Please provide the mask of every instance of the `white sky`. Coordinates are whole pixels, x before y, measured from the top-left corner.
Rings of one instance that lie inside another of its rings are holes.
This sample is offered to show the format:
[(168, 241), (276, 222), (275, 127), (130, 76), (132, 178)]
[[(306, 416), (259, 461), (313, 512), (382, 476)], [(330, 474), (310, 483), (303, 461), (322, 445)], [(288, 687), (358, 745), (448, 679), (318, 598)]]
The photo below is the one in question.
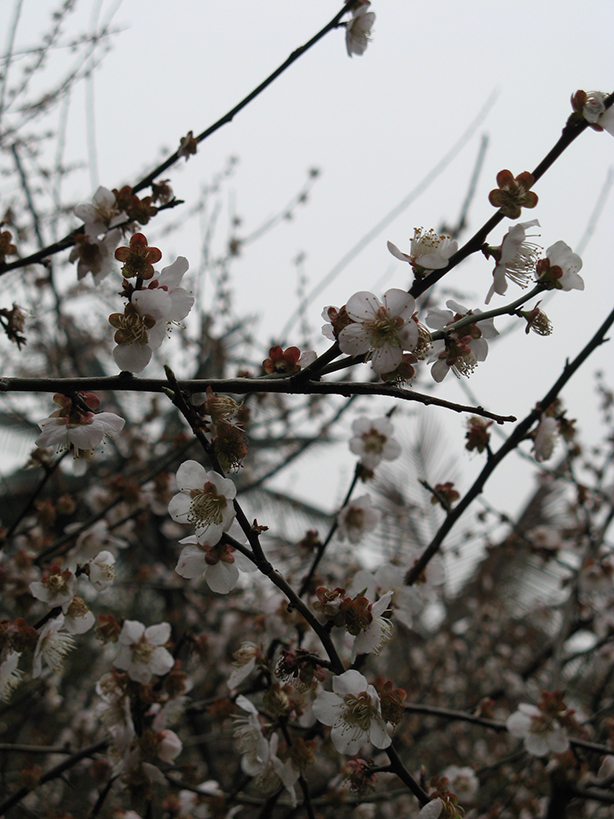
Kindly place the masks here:
[[(296, 273), (292, 260), (303, 250), (311, 287), (315, 285), (365, 233), (413, 189), (459, 138), (495, 88), (500, 94), (482, 127), (445, 172), (313, 302), (308, 319), (317, 329), (323, 305), (344, 303), (356, 290), (370, 290), (388, 273), (383, 289), (409, 286), (408, 268), (387, 254), (387, 238), (406, 251), (414, 226), (437, 227), (442, 220), (456, 221), (483, 132), (491, 138), (465, 241), (494, 212), (487, 199), (499, 169), (532, 170), (556, 141), (570, 112), (569, 97), (576, 89), (614, 91), (611, 2), (547, 0), (429, 0), (380, 0), (371, 6), (377, 15), (372, 41), (363, 57), (347, 58), (343, 30), (331, 32), (236, 118), (199, 147), (198, 155), (167, 172), (177, 196), (191, 203), (232, 154), (241, 160), (230, 186), (246, 234), (275, 212), (299, 189), (310, 166), (322, 169), (307, 207), (248, 251), (233, 267), (237, 311), (258, 314), (262, 359), (296, 304)], [(133, 182), (160, 159), (162, 149), (172, 152), (189, 129), (200, 132), (252, 90), (298, 46), (310, 39), (342, 6), (330, 0), (176, 0), (122, 0), (113, 20), (122, 30), (94, 80), (98, 182), (110, 188)], [(556, 332), (547, 339), (518, 332), (493, 347), (488, 359), (471, 378), (470, 385), (484, 407), (522, 417), (559, 374), (566, 358), (575, 356), (613, 306), (611, 246), (614, 229), (614, 196), (610, 196), (584, 258), (585, 293), (558, 294), (547, 307)], [(575, 248), (583, 233), (614, 158), (614, 139), (587, 130), (536, 186), (540, 204), (523, 218), (539, 218), (544, 248), (561, 238)], [(614, 376), (611, 344), (603, 347), (563, 395), (571, 416), (596, 422), (593, 372), (600, 367)], [(491, 281), (491, 265), (479, 257), (461, 265), (444, 283), (468, 294), (467, 305), (480, 308)], [(525, 466), (495, 478), (490, 495), (512, 512), (529, 489)], [(166, 260), (185, 254), (197, 270), (202, 236), (196, 219), (160, 246)], [(88, 162), (83, 89), (71, 101), (67, 158)], [(43, 18), (57, 5), (47, 0), (23, 0), (17, 46), (34, 45)], [(483, 461), (463, 455), (464, 420), (440, 409), (438, 417), (458, 445), (467, 487)], [(87, 169), (72, 178), (66, 192), (83, 202), (94, 192)], [(304, 479), (293, 473), (301, 493), (318, 500), (318, 466), (311, 464)], [(81, 0), (74, 18), (74, 30), (87, 26), (97, 3)], [(439, 392), (447, 398), (467, 402), (452, 374)], [(0, 31), (7, 31), (14, 4), (6, 0), (0, 5)], [(99, 17), (102, 21), (119, 4), (114, 0), (101, 0)], [(490, 238), (497, 245), (508, 226), (504, 223)], [(159, 226), (179, 215), (177, 210), (158, 219)], [(520, 293), (510, 284), (510, 300)]]

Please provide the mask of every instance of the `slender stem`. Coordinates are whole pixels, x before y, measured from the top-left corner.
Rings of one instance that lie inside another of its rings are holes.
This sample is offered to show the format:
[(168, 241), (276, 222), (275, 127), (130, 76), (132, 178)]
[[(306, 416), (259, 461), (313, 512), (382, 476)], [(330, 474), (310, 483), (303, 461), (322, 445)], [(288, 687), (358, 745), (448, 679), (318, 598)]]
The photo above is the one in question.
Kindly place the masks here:
[(545, 288), (538, 283), (530, 292), (524, 295), (507, 305), (482, 312), (477, 313), (472, 313), (463, 317), (457, 321), (446, 326), (441, 330), (431, 334), (432, 340), (437, 340), (445, 338), (450, 332), (457, 332), (467, 326), (479, 323), (501, 315), (515, 315), (518, 308), (535, 296), (543, 292)]
[[(293, 63), (306, 52), (329, 32), (337, 27), (341, 19), (347, 12), (353, 0), (346, 0), (341, 10), (313, 37), (304, 45), (296, 49), (277, 69), (249, 94), (221, 118), (206, 129), (195, 138), (196, 143), (200, 143), (227, 123), (231, 122), (235, 115), (244, 108), (263, 91)], [(0, 264), (0, 275), (14, 269), (38, 262), (75, 244), (75, 233), (82, 232), (83, 228), (79, 228), (57, 242), (32, 255), (8, 264)], [(162, 173), (178, 161), (180, 157), (178, 149), (168, 158), (135, 184), (132, 189), (135, 194), (149, 185)]]
[[(74, 766), (83, 759), (105, 749), (109, 745), (109, 740), (105, 739), (89, 746), (73, 754), (68, 758), (41, 775), (37, 784), (43, 784), (59, 776)], [(20, 802), (30, 792), (30, 788), (24, 786), (9, 797), (0, 804), (0, 816), (3, 816), (6, 811)]]
[(546, 408), (551, 405), (562, 389), (597, 347), (605, 341), (605, 335), (614, 322), (614, 309), (589, 342), (571, 363), (567, 363), (561, 375), (539, 403), (516, 427), (511, 435), (495, 454), (490, 457), (475, 482), (466, 494), (446, 517), (430, 544), (406, 575), (405, 583), (410, 586), (418, 579), (432, 558), (439, 550), (447, 535), (472, 502), (482, 491), (487, 480), (504, 458), (519, 445)]
[[(273, 393), (308, 395), (317, 394), (350, 396), (355, 395), (376, 395), (417, 402), (427, 406), (437, 406), (461, 413), (465, 412), (491, 419), (500, 423), (517, 421), (516, 416), (495, 414), (479, 406), (464, 405), (381, 382), (330, 382), (310, 381), (306, 383), (297, 382), (292, 378), (268, 378), (250, 379), (244, 378), (176, 381), (181, 391), (189, 394), (204, 392), (209, 385), (214, 392), (224, 392), (232, 394)], [(126, 372), (116, 376), (102, 377), (38, 379), (34, 378), (0, 378), (0, 392), (34, 392), (99, 391), (110, 390), (117, 391), (162, 393), (168, 386), (168, 381), (161, 379), (138, 379)]]
[[(316, 569), (324, 555), (324, 553), (338, 527), (338, 520), (336, 516), (327, 536), (319, 546), (317, 550), (312, 563), (306, 575), (301, 584), (298, 596), (302, 597), (308, 589)], [(352, 480), (345, 497), (341, 505), (341, 509), (346, 506), (350, 499), (359, 478), (362, 472), (362, 466), (360, 462), (357, 462)]]

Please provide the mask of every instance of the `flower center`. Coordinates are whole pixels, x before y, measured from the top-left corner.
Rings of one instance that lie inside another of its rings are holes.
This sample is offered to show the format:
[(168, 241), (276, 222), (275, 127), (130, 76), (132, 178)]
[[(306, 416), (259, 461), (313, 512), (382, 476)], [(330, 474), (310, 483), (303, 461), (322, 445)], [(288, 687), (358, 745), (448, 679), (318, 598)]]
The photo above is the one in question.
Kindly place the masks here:
[(540, 247), (531, 243), (522, 243), (518, 249), (515, 255), (505, 266), (507, 276), (518, 285), (524, 288), (528, 285), (528, 280), (534, 272), (540, 256)]
[(370, 343), (372, 348), (378, 348), (386, 345), (401, 346), (398, 333), (399, 325), (403, 323), (401, 319), (389, 316), (382, 307), (378, 312), (378, 316), (370, 325)]
[(346, 728), (352, 730), (354, 737), (363, 732), (368, 733), (372, 719), (378, 714), (377, 708), (373, 706), (369, 695), (366, 691), (356, 695), (351, 694), (345, 695), (342, 715), (342, 720), (345, 724)]
[(387, 436), (382, 435), (373, 428), (362, 436), (365, 453), (382, 454), (384, 446), (387, 440)]
[(147, 642), (143, 636), (140, 641), (131, 645), (131, 654), (132, 662), (147, 665), (150, 661), (152, 655), (155, 649), (155, 646)]
[(148, 331), (156, 324), (155, 319), (147, 314), (143, 316), (135, 311), (127, 314), (117, 316), (116, 331), (114, 338), (117, 344), (127, 344), (138, 343), (145, 346), (149, 340)]
[(223, 521), (223, 516), (227, 506), (227, 498), (222, 494), (218, 494), (214, 485), (210, 482), (206, 482), (202, 490), (196, 489), (191, 490), (192, 503), (188, 515), (188, 523), (204, 525), (220, 525)]

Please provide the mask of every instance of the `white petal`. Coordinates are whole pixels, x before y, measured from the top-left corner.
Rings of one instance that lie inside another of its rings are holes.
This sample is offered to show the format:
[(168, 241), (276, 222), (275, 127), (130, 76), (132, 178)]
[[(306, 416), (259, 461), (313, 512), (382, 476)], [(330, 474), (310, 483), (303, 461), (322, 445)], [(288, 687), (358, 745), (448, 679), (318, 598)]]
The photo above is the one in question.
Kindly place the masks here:
[(177, 485), (182, 492), (188, 492), (193, 489), (202, 489), (208, 479), (206, 470), (201, 464), (193, 460), (188, 460), (180, 465), (176, 475)]
[(343, 329), (339, 335), (339, 341), (340, 349), (345, 353), (349, 355), (360, 355), (369, 351), (370, 347), (370, 339), (362, 324), (357, 323), (349, 325)]
[(169, 641), (171, 634), (171, 627), (169, 623), (165, 622), (150, 626), (145, 631), (145, 638), (150, 644), (161, 646)]
[(404, 290), (394, 288), (387, 291), (384, 295), (382, 300), (387, 310), (394, 316), (398, 316), (408, 321), (415, 311), (415, 302), (412, 296)]
[(220, 594), (226, 594), (235, 587), (239, 577), (239, 571), (235, 564), (230, 564), (220, 560), (218, 563), (212, 566), (208, 566), (205, 575), (205, 579), (208, 585), (211, 590)]
[(341, 708), (343, 704), (343, 700), (336, 694), (331, 692), (320, 691), (316, 699), (313, 704), (312, 709), (314, 715), (319, 721), (325, 725), (333, 725), (339, 717)]
[(149, 346), (136, 343), (117, 345), (113, 351), (113, 357), (120, 370), (133, 373), (141, 372), (147, 365), (151, 359), (152, 355), (152, 351)]
[(176, 573), (187, 579), (198, 577), (203, 575), (207, 567), (204, 551), (196, 545), (188, 545), (182, 550), (175, 568)]
[(360, 322), (373, 320), (382, 305), (378, 298), (373, 294), (367, 291), (359, 291), (350, 298), (346, 305), (346, 310), (349, 316), (355, 321)]
[(368, 686), (366, 678), (356, 670), (350, 669), (342, 674), (333, 678), (332, 686), (334, 693), (344, 698), (347, 694), (359, 694), (367, 690)]

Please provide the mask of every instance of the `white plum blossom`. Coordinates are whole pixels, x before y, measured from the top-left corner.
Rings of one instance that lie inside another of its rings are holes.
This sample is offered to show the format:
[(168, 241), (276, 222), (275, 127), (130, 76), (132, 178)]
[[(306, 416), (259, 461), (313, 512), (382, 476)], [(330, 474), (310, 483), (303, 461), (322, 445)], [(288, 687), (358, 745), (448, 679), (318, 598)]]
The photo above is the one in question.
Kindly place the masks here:
[(104, 704), (97, 709), (101, 721), (113, 736), (112, 751), (117, 757), (124, 757), (136, 733), (131, 712), (130, 699), (125, 688), (118, 684), (117, 675), (110, 672), (103, 675), (96, 685), (96, 692), (101, 698)]
[(332, 726), (331, 739), (337, 751), (344, 754), (353, 755), (367, 742), (371, 742), (376, 748), (385, 749), (391, 744), (391, 738), (387, 732), (385, 723), (382, 717), (380, 700), (374, 687), (368, 684), (364, 676), (355, 670), (349, 670), (333, 678), (333, 692), (320, 691), (313, 705), (312, 710), (318, 721), (326, 725)]
[(436, 798), (428, 802), (419, 812), (417, 819), (439, 819), (443, 810), (443, 800), (439, 797)]
[(480, 310), (470, 310), (452, 299), (445, 303), (449, 309), (432, 308), (427, 315), (426, 324), (434, 330), (445, 331), (447, 326), (469, 315), (475, 316), (477, 321), (457, 331), (450, 332), (445, 339), (438, 339), (432, 342), (432, 352), (427, 363), (433, 363), (431, 374), (435, 382), (441, 382), (451, 368), (457, 377), (470, 375), (478, 363), (486, 359), (488, 352), (487, 340), (498, 336), (492, 318), (479, 322)]
[[(250, 573), (256, 571), (257, 567), (249, 558), (230, 545), (222, 543), (214, 534), (214, 541), (210, 546), (202, 537), (200, 543), (196, 536), (189, 536), (179, 541), (185, 545), (179, 557), (175, 570), (180, 576), (189, 579), (199, 577), (204, 579), (211, 590), (220, 594), (225, 594), (234, 589), (239, 579), (240, 572)], [(239, 541), (244, 541), (244, 536), (237, 522), (233, 521), (229, 534)]]
[(241, 767), (244, 773), (249, 776), (257, 776), (266, 768), (270, 757), (270, 746), (262, 732), (257, 709), (245, 696), (241, 695), (236, 698), (236, 704), (248, 713), (247, 718), (235, 717), (235, 721), (233, 733), (238, 742), (238, 750), (242, 754)]
[(510, 715), (506, 721), (506, 727), (513, 736), (523, 739), (525, 748), (528, 752), (537, 756), (543, 756), (550, 753), (562, 753), (569, 748), (569, 740), (564, 730), (555, 718), (550, 717), (537, 707), (526, 703), (520, 703), (517, 711)]
[(556, 287), (565, 291), (569, 291), (575, 289), (580, 291), (584, 290), (584, 280), (578, 275), (578, 271), (582, 268), (582, 261), (579, 255), (574, 253), (568, 245), (563, 241), (559, 241), (547, 249), (546, 255), (551, 267), (557, 267), (562, 271), (562, 275), (557, 279)]
[(171, 626), (165, 622), (145, 628), (143, 624), (138, 621), (125, 620), (119, 637), (120, 649), (118, 654), (114, 661), (115, 667), (126, 671), (131, 679), (143, 684), (147, 684), (153, 675), (165, 675), (171, 670), (174, 664), (174, 658), (164, 646), (171, 637)]
[(228, 680), (228, 686), (231, 690), (236, 688), (252, 673), (261, 654), (259, 646), (252, 642), (246, 642), (241, 645), (240, 649), (233, 654), (234, 662), (232, 663), (233, 669)]
[(99, 285), (108, 275), (116, 270), (116, 266), (114, 253), (120, 241), (121, 235), (120, 230), (111, 230), (101, 239), (78, 234), (75, 240), (75, 244), (69, 256), (69, 261), (73, 262), (78, 260), (77, 269), (78, 280), (84, 279), (88, 272), (92, 273), (95, 285)]
[(391, 639), (394, 630), (394, 626), (391, 621), (383, 616), (388, 608), (394, 592), (390, 590), (371, 605), (370, 609), (373, 619), (371, 623), (357, 635), (352, 647), (352, 663), (358, 655), (372, 653), (378, 656), (385, 643)]
[(48, 621), (41, 630), (34, 653), (32, 672), (33, 679), (39, 678), (42, 672), (43, 662), (55, 670), (61, 667), (64, 657), (75, 645), (73, 637), (69, 634), (61, 631), (64, 625), (64, 614), (60, 613), (57, 617)]
[[(37, 424), (42, 431), (35, 442), (39, 448), (54, 447), (60, 452), (69, 449), (72, 445), (74, 452), (74, 457), (78, 458), (81, 452), (89, 452), (96, 448), (103, 440), (105, 436), (112, 436), (119, 433), (125, 425), (125, 420), (115, 413), (103, 412), (98, 413), (72, 410), (69, 405), (65, 405)], [(57, 402), (66, 397), (60, 396)]]
[(431, 229), (427, 231), (423, 228), (415, 228), (410, 248), (410, 253), (406, 254), (390, 241), (387, 242), (387, 247), (390, 253), (396, 258), (409, 264), (417, 275), (423, 276), (435, 270), (447, 267), (450, 258), (458, 249), (458, 242), (445, 235), (440, 235)]
[(381, 518), (381, 514), (379, 510), (372, 506), (370, 496), (365, 494), (342, 508), (338, 514), (337, 520), (338, 526), (338, 536), (342, 541), (346, 539), (353, 544), (358, 544), (365, 533), (375, 529)]
[(69, 602), (64, 604), (62, 608), (64, 615), (64, 627), (69, 634), (80, 634), (85, 633), (95, 625), (95, 617), (82, 598), (76, 596)]
[(173, 763), (175, 759), (179, 756), (183, 748), (182, 742), (176, 733), (168, 729), (164, 729), (157, 734), (158, 743), (157, 754), (159, 758), (168, 763)]
[(371, 420), (363, 416), (354, 421), (352, 425), (353, 437), (349, 441), (350, 450), (360, 458), (361, 462), (366, 468), (371, 470), (375, 469), (381, 460), (393, 461), (401, 455), (400, 444), (393, 438), (394, 428), (389, 418), (383, 417)]
[(104, 591), (113, 585), (115, 577), (115, 558), (111, 552), (103, 551), (88, 563), (89, 571), (89, 579), (91, 583), (97, 591)]
[(479, 788), (479, 781), (473, 768), (469, 767), (460, 767), (456, 765), (450, 765), (444, 770), (442, 775), (448, 778), (449, 782), (449, 788), (458, 798), (460, 803), (470, 803), (474, 801)]
[(233, 482), (212, 471), (208, 472), (196, 461), (188, 460), (179, 467), (176, 477), (177, 485), (180, 492), (172, 498), (169, 504), (169, 513), (173, 520), (179, 523), (194, 524), (197, 541), (210, 546), (216, 544), (231, 525), (235, 515), (234, 507), (232, 502), (236, 494), (236, 489)]
[(558, 437), (558, 425), (556, 419), (550, 416), (542, 416), (541, 420), (536, 432), (533, 450), (536, 461), (540, 463), (550, 459), (553, 453)]
[(75, 594), (77, 586), (77, 579), (70, 570), (66, 570), (62, 571), (59, 566), (52, 566), (47, 574), (43, 576), (42, 580), (31, 583), (29, 587), (31, 592), (34, 597), (51, 606), (61, 606), (71, 601)]
[(109, 316), (109, 321), (116, 329), (114, 339), (117, 344), (113, 351), (115, 362), (122, 370), (134, 373), (142, 371), (150, 361), (154, 350), (159, 348), (166, 336), (172, 323), (178, 323), (188, 315), (194, 303), (194, 297), (180, 285), (183, 277), (189, 267), (188, 259), (180, 256), (149, 282), (146, 288), (134, 291), (123, 313), (115, 313)]
[(179, 256), (172, 264), (162, 269), (161, 273), (153, 278), (148, 284), (146, 290), (162, 290), (170, 296), (171, 303), (166, 317), (168, 322), (180, 322), (188, 315), (195, 301), (194, 297), (186, 290), (180, 286), (183, 277), (189, 268), (189, 262), (185, 257)]
[(117, 345), (113, 350), (113, 357), (120, 370), (135, 373), (141, 372), (149, 363), (154, 351), (160, 347), (166, 335), (168, 317), (172, 310), (172, 298), (168, 292), (160, 288), (150, 290), (140, 290), (133, 293), (130, 303), (126, 307), (124, 313), (116, 313), (109, 316), (109, 321), (116, 329), (114, 339)]
[(381, 302), (373, 293), (361, 291), (353, 295), (346, 304), (346, 311), (352, 322), (339, 333), (339, 344), (342, 352), (352, 355), (366, 354), (372, 362), (373, 370), (379, 374), (393, 372), (402, 362), (403, 352), (413, 350), (419, 342), (419, 331), (417, 323), (413, 319), (415, 308), (415, 300), (406, 292), (399, 289), (390, 289), (384, 295)]
[(19, 684), (24, 673), (18, 668), (18, 664), (21, 652), (9, 651), (0, 664), (0, 700), (7, 702), (10, 698), (12, 692)]
[(128, 545), (126, 541), (113, 535), (109, 530), (108, 524), (104, 519), (100, 519), (89, 528), (81, 531), (81, 524), (71, 524), (66, 527), (66, 532), (75, 531), (80, 531), (76, 541), (75, 548), (71, 555), (71, 561), (77, 563), (84, 564), (101, 553), (107, 547), (111, 547), (123, 549)]
[(606, 111), (605, 104), (605, 94), (597, 91), (592, 91), (587, 93), (585, 102), (582, 113), (584, 118), (590, 123), (599, 127), (614, 136), (614, 106), (610, 106)]
[(375, 13), (368, 11), (370, 3), (367, 3), (354, 10), (352, 18), (346, 24), (346, 46), (348, 54), (351, 58), (354, 54), (361, 55), (365, 52), (370, 39), (370, 35), (375, 19)]
[(526, 222), (515, 224), (504, 236), (501, 246), (492, 252), (496, 260), (496, 264), (493, 273), (493, 282), (485, 300), (487, 305), (494, 294), (504, 295), (507, 290), (507, 278), (523, 288), (527, 288), (530, 277), (534, 274), (539, 255), (539, 249), (537, 245), (526, 241), (526, 230), (541, 225), (537, 219)]
[(269, 745), (270, 763), (276, 776), (279, 778), (289, 795), (292, 806), (296, 808), (297, 802), (296, 792), (294, 787), (300, 776), (300, 771), (295, 767), (291, 757), (284, 762), (277, 756), (277, 752), (279, 743), (279, 735), (275, 732), (270, 736)]
[[(95, 239), (102, 234), (115, 227), (126, 219), (126, 215), (117, 209), (115, 194), (100, 185), (93, 197), (91, 204), (82, 204), (75, 207), (74, 212), (76, 216), (84, 222), (86, 235), (91, 239)], [(119, 231), (116, 232), (119, 239)]]

